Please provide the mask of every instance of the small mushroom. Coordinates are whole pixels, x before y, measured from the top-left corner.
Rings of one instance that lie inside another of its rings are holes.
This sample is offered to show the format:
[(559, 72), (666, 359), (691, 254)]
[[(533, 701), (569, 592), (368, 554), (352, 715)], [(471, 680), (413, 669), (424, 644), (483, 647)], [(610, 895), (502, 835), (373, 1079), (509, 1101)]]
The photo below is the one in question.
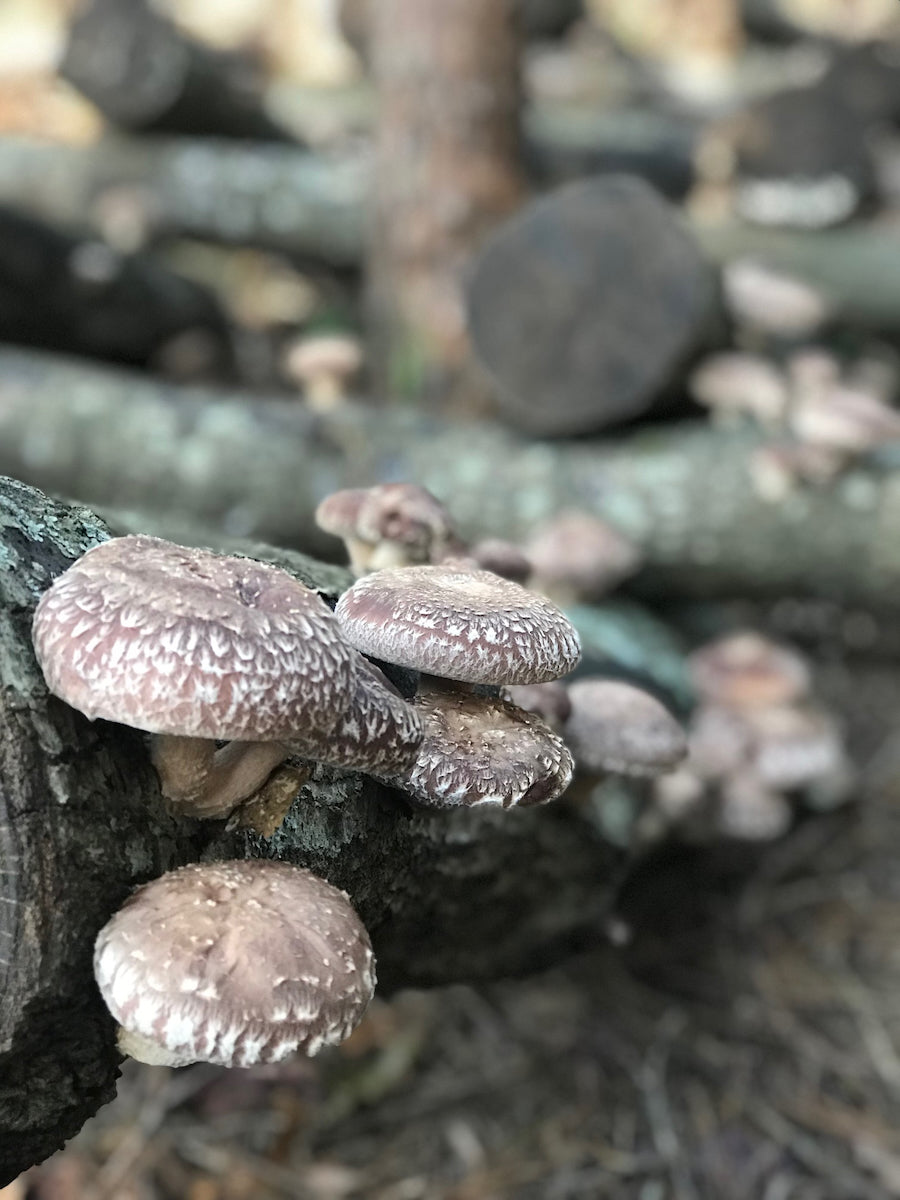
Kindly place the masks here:
[(544, 682), (561, 677), (574, 668), (580, 657), (580, 645), (576, 631), (562, 612), (548, 600), (490, 572), (429, 565), (383, 570), (361, 578), (340, 597), (335, 612), (345, 638), (365, 655), (440, 677), (472, 684), (506, 685)]
[(722, 273), (724, 300), (734, 319), (740, 324), (760, 333), (786, 338), (809, 337), (816, 333), (831, 317), (831, 307), (821, 291), (803, 279), (780, 271), (752, 258), (739, 258), (724, 265)]
[(717, 831), (726, 837), (742, 841), (761, 842), (774, 840), (783, 836), (791, 827), (793, 818), (791, 805), (783, 795), (751, 772), (745, 771), (729, 777), (721, 783), (716, 814)]
[(320, 528), (344, 539), (353, 569), (359, 574), (384, 568), (428, 563), (462, 551), (462, 544), (456, 536), (449, 513), (443, 504), (427, 490), (415, 484), (391, 483), (364, 489), (345, 489), (326, 497), (317, 508), (316, 521)]
[[(339, 766), (382, 765), (386, 754), (397, 752), (399, 766), (422, 737), (415, 713), (370, 679), (360, 656), (344, 642), (333, 613), (319, 596), (277, 567), (247, 559), (222, 556), (141, 535), (110, 540), (92, 549), (56, 580), (38, 604), (32, 628), (36, 654), (51, 691), (89, 718), (116, 721), (153, 734), (152, 753), (164, 793), (185, 816), (224, 816), (256, 790), (291, 750)], [(217, 750), (215, 740), (227, 740), (230, 744)]]
[(799, 654), (755, 632), (746, 631), (729, 635), (704, 645), (689, 656), (688, 665), (694, 685), (703, 700), (735, 709), (763, 708), (776, 704), (788, 704), (806, 695), (810, 686), (809, 668)]
[(643, 690), (623, 681), (595, 678), (578, 679), (568, 687), (572, 710), (564, 728), (563, 735), (579, 770), (592, 775), (611, 773), (638, 776), (656, 776), (672, 770), (683, 760), (687, 752), (687, 739), (683, 728), (659, 700)]
[(297, 1052), (310, 1055), (347, 1037), (362, 1017), (375, 989), (374, 961), (368, 935), (345, 893), (305, 870), (283, 862), (250, 860), (190, 865), (171, 872), (137, 890), (99, 933), (94, 952), (95, 977), (106, 1005), (119, 1025), (119, 1049), (140, 1061), (159, 1065), (180, 1066), (200, 1061), (233, 1068), (275, 1062)]
[(572, 756), (563, 742), (540, 718), (504, 700), (463, 693), (429, 691), (416, 698), (416, 707), (423, 720), (425, 736), (413, 765), (403, 773), (395, 773), (387, 780), (407, 792), (422, 804), (442, 808), (494, 805), (505, 808), (542, 804), (556, 799), (570, 783), (573, 769)]
[(766, 425), (776, 424), (784, 418), (788, 401), (788, 387), (782, 372), (765, 358), (747, 353), (724, 352), (707, 357), (692, 373), (688, 381), (688, 388), (694, 400), (711, 410), (714, 417), (725, 422), (744, 414)]
[(286, 372), (304, 386), (307, 403), (311, 409), (321, 412), (332, 411), (345, 398), (348, 385), (363, 365), (362, 349), (357, 338), (341, 333), (323, 334), (310, 335), (294, 342), (287, 351), (284, 364)]
[(525, 552), (533, 567), (532, 586), (550, 596), (559, 604), (568, 604), (597, 599), (609, 592), (639, 568), (641, 560), (640, 552), (627, 538), (607, 522), (590, 514), (571, 509), (563, 511), (540, 526), (526, 544)]
[(790, 411), (790, 425), (795, 435), (804, 443), (852, 458), (869, 452), (888, 442), (900, 439), (900, 413), (875, 394), (861, 386), (836, 384), (826, 388), (804, 391), (794, 397)]

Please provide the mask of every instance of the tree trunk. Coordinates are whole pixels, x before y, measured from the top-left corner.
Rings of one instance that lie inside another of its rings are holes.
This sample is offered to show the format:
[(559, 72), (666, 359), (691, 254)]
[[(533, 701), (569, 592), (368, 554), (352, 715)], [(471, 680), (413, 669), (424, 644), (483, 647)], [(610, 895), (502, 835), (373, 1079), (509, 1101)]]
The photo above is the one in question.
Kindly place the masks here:
[(900, 597), (900, 475), (890, 449), (826, 487), (802, 487), (779, 505), (760, 499), (751, 481), (747, 459), (759, 436), (749, 432), (729, 433), (700, 422), (642, 430), (614, 441), (545, 444), (529, 442), (494, 425), (441, 422), (410, 411), (380, 412), (350, 404), (325, 418), (290, 402), (260, 401), (239, 394), (162, 386), (153, 380), (10, 349), (0, 352), (0, 470), (89, 503), (130, 508), (241, 535), (338, 555), (338, 544), (315, 529), (314, 506), (330, 491), (390, 479), (415, 479), (446, 501), (466, 537), (489, 535), (522, 540), (538, 522), (569, 505), (609, 518), (641, 547), (646, 562), (632, 586), (663, 603), (674, 597), (811, 596), (896, 613)]
[(369, 307), (375, 345), (375, 374), (381, 390), (449, 405), (477, 386), (468, 374), (469, 358), (461, 290), (462, 270), (488, 230), (517, 207), (524, 193), (519, 164), (519, 44), (512, 0), (380, 0), (370, 8), (373, 69), (378, 93), (373, 222), (369, 245)]
[[(297, 794), (283, 826), (271, 837), (219, 822), (174, 821), (164, 810), (143, 735), (105, 721), (90, 722), (47, 693), (30, 645), (30, 617), (39, 595), (79, 554), (108, 536), (108, 528), (89, 511), (59, 503), (16, 481), (0, 480), (0, 1185), (59, 1146), (113, 1093), (118, 1060), (113, 1026), (91, 978), (93, 937), (133, 887), (178, 864), (203, 858), (273, 856), (301, 864), (347, 889), (373, 936), (382, 987), (489, 978), (536, 969), (582, 938), (594, 936), (612, 895), (617, 855), (569, 804), (511, 812), (475, 810), (429, 814), (363, 777), (316, 768)], [(249, 550), (276, 562), (331, 597), (350, 577), (294, 553), (250, 546)]]

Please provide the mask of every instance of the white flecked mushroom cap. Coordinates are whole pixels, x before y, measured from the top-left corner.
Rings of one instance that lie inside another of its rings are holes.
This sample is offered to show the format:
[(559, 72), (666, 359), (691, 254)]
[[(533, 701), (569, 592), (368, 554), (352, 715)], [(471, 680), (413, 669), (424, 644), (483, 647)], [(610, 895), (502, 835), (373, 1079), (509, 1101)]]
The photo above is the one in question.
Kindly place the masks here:
[(252, 860), (186, 866), (139, 888), (97, 936), (94, 959), (95, 977), (108, 1009), (135, 1044), (147, 1043), (161, 1051), (157, 1058), (178, 1066), (199, 1060), (223, 1066), (245, 1066), (281, 1060), (296, 1052), (314, 1054), (324, 1045), (339, 1042), (358, 1024), (375, 990), (374, 962), (368, 934), (344, 893), (308, 871), (283, 862)]
[(341, 596), (335, 611), (346, 639), (359, 650), (378, 659), (463, 682), (501, 685), (545, 682), (565, 675), (579, 662), (581, 651), (578, 635), (566, 617), (552, 602), (488, 571), (426, 565), (381, 570), (359, 580)]
[(51, 691), (87, 716), (121, 722), (152, 733), (228, 739), (279, 739), (304, 726), (330, 731), (335, 714), (344, 710), (356, 691), (356, 654), (344, 641), (332, 612), (318, 595), (275, 566), (178, 546), (157, 538), (134, 536), (114, 539), (93, 548), (56, 580), (38, 604), (33, 626), (34, 648)]
[(387, 780), (427, 806), (442, 808), (494, 805), (506, 808), (542, 804), (556, 799), (570, 783), (573, 771), (572, 756), (562, 740), (538, 716), (502, 699), (490, 699), (459, 691), (422, 693), (415, 702), (423, 720), (426, 735), (410, 769)]
[(564, 728), (563, 735), (573, 754), (577, 765), (587, 771), (607, 771), (626, 775), (653, 776), (672, 770), (687, 754), (687, 737), (685, 731), (664, 705), (649, 693), (624, 681), (588, 678), (574, 681), (568, 689), (572, 710)]

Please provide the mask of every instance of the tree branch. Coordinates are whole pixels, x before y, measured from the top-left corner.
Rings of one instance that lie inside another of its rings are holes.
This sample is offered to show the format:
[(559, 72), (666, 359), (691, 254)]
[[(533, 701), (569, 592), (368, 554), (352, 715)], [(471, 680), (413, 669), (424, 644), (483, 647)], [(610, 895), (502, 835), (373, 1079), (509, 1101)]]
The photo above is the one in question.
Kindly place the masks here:
[(316, 529), (312, 517), (317, 502), (330, 491), (391, 478), (417, 480), (447, 501), (464, 534), (522, 538), (542, 519), (569, 505), (609, 518), (642, 547), (647, 563), (633, 585), (650, 598), (809, 595), (895, 612), (900, 599), (900, 541), (892, 534), (900, 521), (900, 474), (886, 449), (880, 460), (852, 469), (830, 487), (803, 487), (782, 503), (768, 503), (755, 492), (746, 463), (757, 438), (752, 432), (726, 433), (699, 422), (638, 431), (618, 440), (544, 444), (529, 441), (490, 424), (443, 423), (410, 411), (385, 412), (352, 405), (323, 417), (287, 401), (258, 401), (240, 394), (166, 386), (145, 378), (9, 349), (0, 351), (0, 471), (92, 504), (128, 507), (245, 536), (337, 554), (337, 544)]

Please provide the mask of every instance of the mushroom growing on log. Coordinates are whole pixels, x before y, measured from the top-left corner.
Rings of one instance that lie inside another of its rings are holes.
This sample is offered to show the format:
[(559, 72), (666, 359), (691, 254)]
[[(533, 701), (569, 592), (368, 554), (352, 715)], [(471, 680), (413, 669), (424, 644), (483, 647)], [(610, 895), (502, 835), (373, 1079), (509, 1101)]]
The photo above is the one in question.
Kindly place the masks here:
[[(32, 650), (29, 624), (40, 594), (80, 555), (109, 536), (105, 525), (87, 510), (60, 503), (21, 483), (0, 479), (0, 1184), (53, 1151), (113, 1094), (118, 1061), (113, 1025), (91, 980), (92, 945), (99, 930), (135, 886), (187, 861), (273, 857), (307, 868), (348, 892), (371, 934), (383, 987), (486, 978), (536, 968), (597, 931), (597, 918), (610, 899), (616, 854), (575, 812), (537, 808), (512, 813), (482, 809), (436, 813), (413, 810), (398, 795), (359, 775), (316, 769), (277, 833), (266, 839), (251, 830), (172, 820), (165, 811), (142, 735), (114, 723), (90, 722), (47, 693)], [(292, 553), (256, 547), (255, 551), (333, 598), (336, 580), (347, 585), (351, 577)]]

